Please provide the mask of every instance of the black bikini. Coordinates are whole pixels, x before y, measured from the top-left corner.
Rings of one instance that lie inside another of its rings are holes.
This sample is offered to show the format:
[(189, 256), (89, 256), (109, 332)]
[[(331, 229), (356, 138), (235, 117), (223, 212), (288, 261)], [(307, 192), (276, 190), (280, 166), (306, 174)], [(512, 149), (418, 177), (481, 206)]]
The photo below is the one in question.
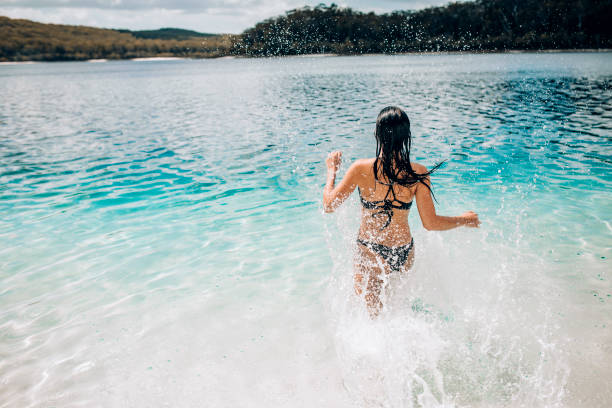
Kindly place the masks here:
[[(359, 188), (359, 194), (361, 202), (364, 208), (371, 209), (376, 209), (380, 210), (370, 214), (374, 217), (382, 215), (388, 217), (381, 229), (382, 230), (389, 226), (393, 213), (393, 209), (407, 210), (411, 208), (412, 202), (405, 202), (398, 200), (393, 189), (393, 183), (390, 184), (378, 182), (388, 186), (389, 188), (383, 200), (375, 201), (368, 201), (363, 198)], [(390, 267), (392, 271), (400, 271), (408, 258), (413, 247), (413, 240), (407, 245), (393, 247), (367, 241), (361, 239), (357, 239), (358, 243), (370, 249), (380, 255), (387, 263)], [(391, 192), (393, 199), (388, 198)], [(400, 204), (393, 204), (396, 202)]]
[[(362, 205), (366, 208), (371, 209), (379, 209), (379, 211), (372, 213), (372, 216), (384, 215), (388, 218), (385, 223), (381, 228), (381, 230), (386, 228), (390, 224), (393, 213), (393, 209), (407, 210), (411, 208), (412, 201), (406, 203), (401, 201), (396, 198), (393, 188), (392, 184), (388, 184), (389, 188), (386, 195), (384, 199), (379, 201), (367, 201), (362, 198), (360, 190), (359, 189), (359, 194)], [(392, 193), (393, 199), (389, 201), (388, 197), (390, 192)], [(398, 202), (400, 205), (394, 205), (393, 202)]]

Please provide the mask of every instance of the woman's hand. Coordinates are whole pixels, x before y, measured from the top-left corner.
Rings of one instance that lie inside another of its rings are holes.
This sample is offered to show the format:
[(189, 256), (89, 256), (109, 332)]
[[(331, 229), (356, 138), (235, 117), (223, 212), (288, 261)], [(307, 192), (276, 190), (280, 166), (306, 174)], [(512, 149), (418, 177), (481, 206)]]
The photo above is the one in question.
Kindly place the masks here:
[(468, 227), (477, 228), (478, 228), (481, 222), (480, 222), (477, 214), (472, 211), (468, 211), (461, 215), (461, 218), (465, 219), (464, 220), (465, 224), (464, 225)]
[(344, 177), (337, 187), (335, 184), (336, 174), (341, 162), (342, 153), (339, 151), (334, 151), (329, 154), (326, 160), (327, 168), (326, 184), (323, 193), (323, 206), (325, 212), (332, 212), (355, 190), (363, 176), (364, 172), (361, 169), (362, 166), (361, 161), (357, 161), (348, 168)]
[(340, 151), (336, 151), (329, 153), (326, 162), (328, 170), (332, 170), (333, 172), (337, 171), (341, 163), (342, 152)]

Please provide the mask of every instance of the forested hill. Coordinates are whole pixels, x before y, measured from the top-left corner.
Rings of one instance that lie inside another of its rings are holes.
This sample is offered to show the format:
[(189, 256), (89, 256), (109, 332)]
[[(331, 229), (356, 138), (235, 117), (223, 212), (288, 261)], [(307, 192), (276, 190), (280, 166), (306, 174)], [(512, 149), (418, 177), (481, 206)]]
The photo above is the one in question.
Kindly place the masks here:
[(345, 54), (438, 51), (478, 51), (605, 48), (612, 48), (612, 0), (478, 0), (413, 11), (398, 11), (386, 14), (365, 13), (334, 5), (299, 8), (262, 22), (238, 35), (213, 35), (173, 28), (145, 31), (116, 30), (77, 26), (46, 24), (0, 17), (0, 61), (114, 59), (141, 57), (161, 57), (168, 56), (202, 58), (228, 55), (249, 56), (268, 56), (325, 53)]
[(44, 24), (27, 20), (9, 18), (0, 16), (0, 61), (21, 61), (25, 60), (50, 61), (100, 59), (117, 59), (143, 57), (189, 57), (200, 58), (227, 55), (234, 41), (230, 35), (213, 35), (178, 29), (165, 29), (149, 31), (136, 31), (105, 29), (82, 26)]
[(124, 33), (128, 33), (137, 38), (156, 39), (185, 40), (200, 37), (210, 37), (216, 34), (202, 33), (191, 30), (176, 28), (162, 28), (155, 30), (147, 30), (133, 31), (125, 29), (121, 29), (115, 30)]
[(446, 6), (429, 8), (417, 11), (399, 11), (382, 15), (360, 12), (334, 5), (302, 8), (289, 11), (285, 15), (266, 20), (245, 31), (234, 45), (233, 53), (251, 55), (282, 55), (320, 53), (387, 53), (421, 51), (505, 50), (510, 49), (526, 50), (549, 49), (606, 48), (612, 47), (612, 0), (478, 0), (473, 2), (451, 3)]

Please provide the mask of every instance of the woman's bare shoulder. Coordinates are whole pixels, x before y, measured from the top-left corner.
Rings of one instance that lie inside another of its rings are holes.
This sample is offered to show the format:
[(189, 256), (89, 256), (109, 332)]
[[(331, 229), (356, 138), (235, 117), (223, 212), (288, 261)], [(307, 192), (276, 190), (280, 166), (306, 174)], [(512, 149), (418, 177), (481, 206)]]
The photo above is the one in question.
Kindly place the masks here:
[(374, 163), (375, 159), (376, 158), (361, 158), (363, 159), (358, 159), (354, 162), (357, 163), (358, 163), (362, 165), (371, 165)]
[(411, 165), (413, 170), (418, 174), (424, 174), (428, 172), (428, 171), (427, 167), (418, 163), (416, 163), (412, 162)]
[(366, 171), (372, 168), (375, 159), (373, 158), (366, 158), (364, 159), (357, 159), (353, 164), (356, 168), (362, 171)]

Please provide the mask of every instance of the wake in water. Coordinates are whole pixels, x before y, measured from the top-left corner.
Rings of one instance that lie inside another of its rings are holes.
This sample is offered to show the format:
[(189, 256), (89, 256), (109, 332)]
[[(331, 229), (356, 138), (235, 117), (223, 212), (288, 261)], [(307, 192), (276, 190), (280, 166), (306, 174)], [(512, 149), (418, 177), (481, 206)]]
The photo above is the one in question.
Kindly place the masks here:
[(367, 312), (364, 299), (355, 294), (352, 277), (355, 245), (357, 207), (350, 206), (340, 211), (335, 225), (328, 225), (328, 243), (334, 264), (326, 298), (332, 325), (335, 329), (335, 346), (342, 368), (345, 388), (357, 407), (367, 407), (546, 407), (563, 406), (564, 390), (570, 370), (564, 354), (565, 341), (560, 334), (554, 299), (560, 292), (545, 276), (547, 265), (524, 249), (520, 240), (500, 240), (493, 224), (480, 231), (456, 231), (440, 234), (423, 232), (416, 234), (416, 263), (407, 273), (387, 275), (381, 297), (384, 308), (375, 320)]

